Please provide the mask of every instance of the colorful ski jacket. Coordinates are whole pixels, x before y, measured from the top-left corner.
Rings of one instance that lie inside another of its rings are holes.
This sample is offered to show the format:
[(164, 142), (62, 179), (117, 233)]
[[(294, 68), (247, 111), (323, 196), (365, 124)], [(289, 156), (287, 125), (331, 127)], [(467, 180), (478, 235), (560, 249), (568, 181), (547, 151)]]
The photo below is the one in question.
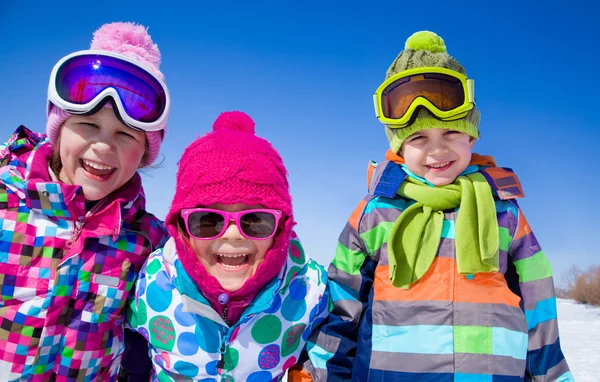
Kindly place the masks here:
[(445, 211), (441, 240), (435, 260), (425, 275), (407, 289), (393, 287), (390, 280), (387, 244), (391, 228), (402, 212), (415, 201), (399, 197), (396, 192), (407, 174), (395, 162), (382, 162), (375, 170), (369, 194), (358, 205), (340, 236), (336, 255), (329, 269), (329, 285), (334, 306), (333, 311), (319, 331), (311, 336), (307, 345), (310, 361), (305, 368), (315, 381), (492, 381), (496, 382), (529, 381), (573, 381), (560, 346), (557, 323), (556, 304), (550, 265), (514, 198), (522, 195), (520, 185), (512, 170), (495, 167), (479, 168), (490, 184), (494, 195), (500, 238), (500, 271), (468, 275), (458, 274), (455, 258), (454, 224), (459, 210)]
[(329, 313), (329, 296), (326, 290), (327, 273), (320, 265), (306, 257), (298, 240), (292, 238), (286, 264), (279, 274), (262, 289), (246, 309), (238, 322), (230, 326), (212, 307), (183, 268), (171, 239), (164, 248), (154, 251), (141, 271), (128, 317), (131, 327), (147, 339), (153, 364), (152, 381), (195, 381), (252, 382), (280, 380), (288, 369), (296, 363), (310, 333)]
[(51, 181), (48, 164), (53, 148), (43, 135), (33, 133), (21, 126), (7, 143), (0, 147), (0, 350), (0, 381), (115, 381), (122, 351), (124, 308), (137, 273), (149, 254), (166, 240), (167, 234), (160, 221), (145, 211), (145, 197), (137, 174), (123, 187), (98, 203), (92, 210), (86, 211), (84, 194), (80, 186)]

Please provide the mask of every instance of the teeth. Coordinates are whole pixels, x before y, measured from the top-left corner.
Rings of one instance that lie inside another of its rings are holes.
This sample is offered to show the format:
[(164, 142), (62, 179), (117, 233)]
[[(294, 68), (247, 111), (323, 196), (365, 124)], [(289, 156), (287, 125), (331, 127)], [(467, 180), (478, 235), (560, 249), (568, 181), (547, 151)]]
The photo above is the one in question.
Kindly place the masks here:
[(105, 165), (104, 165), (94, 162), (88, 161), (90, 160), (83, 159), (83, 161), (86, 165), (91, 167), (95, 169), (102, 170), (112, 170), (113, 168), (113, 167)]
[(235, 269), (245, 264), (249, 258), (250, 254), (246, 254), (240, 253), (236, 254), (222, 253), (217, 253), (218, 261), (223, 267), (230, 269)]
[(451, 163), (451, 162), (448, 161), (448, 162), (439, 163), (435, 164), (428, 165), (429, 167), (438, 168), (444, 167)]
[(226, 268), (232, 269), (240, 267), (242, 265), (229, 265), (222, 263), (221, 262), (221, 266), (225, 267)]

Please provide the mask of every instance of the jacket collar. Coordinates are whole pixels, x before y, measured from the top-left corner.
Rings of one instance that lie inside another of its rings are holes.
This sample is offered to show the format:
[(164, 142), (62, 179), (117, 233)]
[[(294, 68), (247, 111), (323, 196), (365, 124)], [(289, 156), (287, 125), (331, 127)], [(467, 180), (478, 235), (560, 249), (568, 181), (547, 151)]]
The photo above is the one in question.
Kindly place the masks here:
[[(177, 253), (176, 244), (174, 238), (170, 238), (165, 245), (162, 251), (163, 258), (168, 265), (176, 268), (177, 272), (177, 277), (172, 280), (182, 296), (185, 310), (191, 312), (201, 315), (225, 326), (229, 326), (213, 308), (208, 300), (200, 291), (197, 285), (192, 279), (183, 266)], [(297, 250), (289, 250), (286, 262), (275, 278), (271, 280), (262, 288), (245, 309), (240, 320), (237, 322), (243, 323), (247, 317), (269, 309), (276, 301), (275, 296), (284, 292), (289, 286), (292, 278), (304, 269), (308, 265), (309, 259), (304, 254), (299, 243), (297, 248), (292, 242), (288, 245), (295, 248)], [(298, 240), (293, 233), (292, 235), (296, 241)]]

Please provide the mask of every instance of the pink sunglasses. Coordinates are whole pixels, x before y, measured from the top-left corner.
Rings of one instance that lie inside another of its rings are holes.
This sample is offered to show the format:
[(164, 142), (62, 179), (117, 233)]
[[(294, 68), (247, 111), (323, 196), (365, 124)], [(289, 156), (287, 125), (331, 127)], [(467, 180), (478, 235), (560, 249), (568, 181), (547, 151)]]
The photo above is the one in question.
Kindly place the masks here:
[(235, 221), (237, 227), (242, 236), (254, 240), (262, 240), (272, 238), (275, 233), (282, 215), (281, 210), (267, 209), (253, 209), (236, 212), (228, 212), (220, 210), (205, 208), (182, 209), (181, 216), (185, 223), (186, 229), (189, 235), (195, 239), (206, 240), (210, 240), (215, 239), (223, 235), (227, 229), (231, 220)]

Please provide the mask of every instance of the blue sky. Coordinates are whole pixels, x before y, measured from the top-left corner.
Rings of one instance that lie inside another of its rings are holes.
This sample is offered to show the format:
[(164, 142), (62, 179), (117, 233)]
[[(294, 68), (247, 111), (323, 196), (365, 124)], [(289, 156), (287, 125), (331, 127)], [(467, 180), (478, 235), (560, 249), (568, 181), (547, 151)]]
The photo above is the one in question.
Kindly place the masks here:
[(350, 213), (366, 191), (366, 167), (369, 160), (382, 160), (388, 146), (382, 125), (374, 118), (371, 95), (383, 79), (386, 69), (402, 49), (406, 38), (418, 30), (432, 30), (444, 37), (449, 53), (465, 66), (470, 77), (475, 79), (478, 105), (482, 113), (481, 136), (474, 151), (494, 156), (501, 166), (514, 168), (528, 196), (519, 203), (553, 266), (557, 282), (572, 264), (583, 268), (600, 262), (597, 250), (600, 173), (595, 162), (600, 135), (597, 103), (600, 75), (595, 74), (600, 57), (597, 36), (598, 5), (591, 1), (547, 2), (522, 1), (488, 2), (313, 1), (129, 2), (76, 2), (54, 1), (49, 3), (9, 0), (0, 2), (0, 133), (6, 138), (20, 123), (39, 131), (45, 129), (45, 108), (48, 77), (53, 64), (69, 52), (88, 48), (93, 31), (106, 21), (134, 21), (147, 26), (163, 55), (162, 67), (174, 102), (163, 150), (164, 162), (160, 168), (147, 170), (144, 175), (149, 210), (162, 218), (166, 215), (175, 187), (176, 164), (184, 148), (195, 138), (208, 132), (220, 111), (243, 110), (255, 119), (258, 134), (270, 140), (281, 154), (289, 170), (298, 231), (309, 255), (326, 265), (332, 260), (338, 235)]

